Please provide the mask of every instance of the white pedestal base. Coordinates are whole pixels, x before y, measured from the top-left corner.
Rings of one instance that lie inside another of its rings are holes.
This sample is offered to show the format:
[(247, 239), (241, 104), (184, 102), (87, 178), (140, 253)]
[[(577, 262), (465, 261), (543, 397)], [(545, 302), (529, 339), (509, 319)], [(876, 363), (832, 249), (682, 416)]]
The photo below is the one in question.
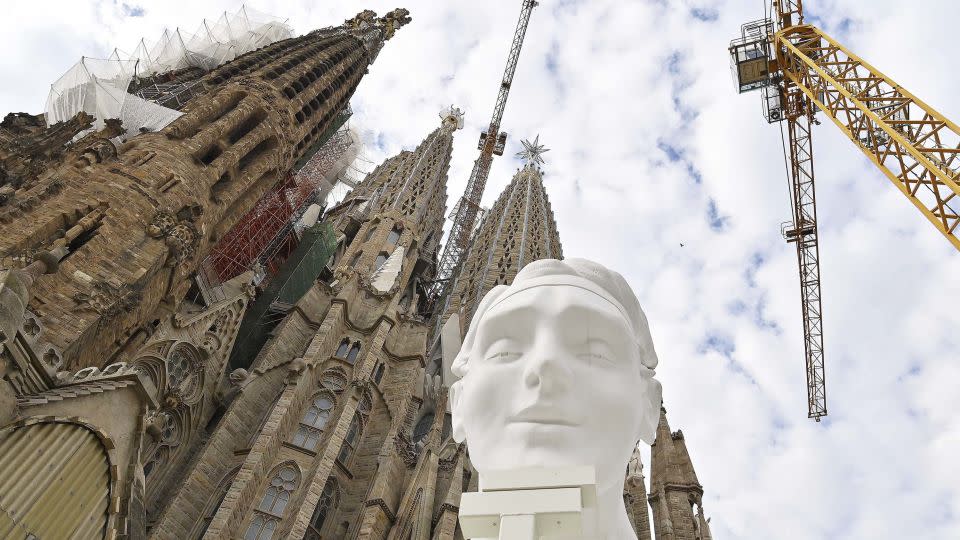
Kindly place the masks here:
[(459, 520), (464, 536), (471, 539), (528, 540), (543, 539), (589, 539), (596, 513), (596, 483), (594, 467), (586, 466), (559, 468), (528, 468), (489, 472), (480, 478), (480, 493), (463, 493), (460, 505)]

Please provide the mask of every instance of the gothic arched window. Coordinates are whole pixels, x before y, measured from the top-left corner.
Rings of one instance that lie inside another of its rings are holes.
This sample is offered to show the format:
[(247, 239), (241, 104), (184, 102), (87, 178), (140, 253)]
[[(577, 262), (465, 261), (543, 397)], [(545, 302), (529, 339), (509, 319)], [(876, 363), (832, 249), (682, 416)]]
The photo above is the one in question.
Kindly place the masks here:
[(337, 507), (339, 503), (339, 487), (336, 479), (330, 476), (325, 484), (319, 500), (312, 516), (303, 540), (317, 540), (321, 539), (320, 532), (330, 510)]
[(337, 358), (345, 359), (347, 357), (348, 351), (350, 347), (350, 342), (348, 338), (344, 338), (341, 342), (335, 354)]
[(427, 412), (420, 420), (415, 427), (412, 438), (413, 442), (418, 442), (426, 437), (432, 426), (435, 416), (433, 412)]
[(350, 348), (347, 354), (346, 359), (350, 364), (354, 364), (361, 347), (360, 342), (354, 342)]
[(364, 241), (370, 241), (376, 231), (376, 227), (372, 225), (371, 225), (368, 230), (366, 235)]
[(384, 374), (385, 369), (385, 365), (384, 364), (380, 364), (377, 368), (374, 375), (374, 379), (375, 383), (379, 384), (381, 381)]
[(244, 540), (271, 540), (293, 492), (297, 488), (300, 478), (299, 470), (290, 462), (277, 469), (268, 486), (259, 504), (255, 509), (253, 518), (244, 536)]
[(362, 253), (358, 252), (352, 259), (350, 265), (350, 267), (356, 268)]
[(181, 343), (176, 345), (171, 349), (166, 362), (167, 372), (167, 385), (170, 390), (175, 391), (183, 398), (193, 397), (200, 385), (198, 365), (199, 361), (189, 346)]
[(399, 240), (401, 233), (401, 229), (399, 225), (396, 225), (390, 232), (388, 236), (387, 242), (392, 246), (396, 245)]
[(191, 537), (199, 538), (205, 533), (216, 514), (227, 494), (234, 478), (239, 470), (239, 466), (226, 474), (218, 485), (216, 489), (207, 504), (204, 510), (204, 516), (202, 520), (194, 526), (197, 533)]
[[(165, 469), (171, 458), (183, 441), (184, 435), (189, 435), (182, 430), (183, 418), (176, 411), (165, 409), (157, 415), (159, 435), (146, 446), (144, 452), (145, 459), (143, 468), (145, 477), (148, 481), (147, 486), (148, 495), (152, 495), (153, 490), (158, 484), (158, 480), (150, 475), (159, 469)], [(165, 475), (161, 472), (160, 476)]]
[(335, 404), (334, 397), (327, 393), (321, 393), (315, 397), (305, 413), (302, 419), (293, 439), (293, 444), (302, 448), (309, 450), (314, 450), (328, 422)]
[(337, 459), (343, 466), (348, 466), (351, 457), (355, 452), (359, 440), (361, 435), (362, 427), (361, 417), (358, 411), (354, 416), (347, 433)]

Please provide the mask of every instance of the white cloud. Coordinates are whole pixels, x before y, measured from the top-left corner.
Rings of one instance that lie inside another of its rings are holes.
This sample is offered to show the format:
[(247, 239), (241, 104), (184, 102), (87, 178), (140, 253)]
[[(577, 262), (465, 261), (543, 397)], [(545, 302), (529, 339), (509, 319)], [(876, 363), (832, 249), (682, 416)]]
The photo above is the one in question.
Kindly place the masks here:
[[(509, 152), (517, 151), (519, 140), (539, 134), (549, 149), (546, 180), (567, 255), (592, 258), (623, 272), (639, 294), (653, 328), (671, 424), (684, 431), (701, 482), (716, 538), (950, 538), (960, 532), (960, 471), (954, 456), (960, 447), (958, 334), (959, 255), (847, 140), (825, 121), (815, 132), (830, 417), (819, 425), (806, 419), (802, 337), (795, 253), (779, 236), (779, 224), (790, 216), (779, 130), (762, 120), (758, 95), (736, 96), (730, 80), (726, 47), (742, 23), (762, 16), (761, 1), (544, 0), (534, 13), (503, 125), (510, 134)], [(460, 195), (476, 155), (476, 138), (489, 119), (520, 4), (517, 0), (325, 2), (272, 0), (253, 4), (260, 11), (288, 17), (299, 33), (341, 21), (365, 6), (381, 12), (403, 4), (415, 19), (389, 43), (354, 97), (356, 119), (367, 131), (369, 157), (375, 161), (415, 143), (437, 125), (437, 111), (451, 102), (467, 110), (467, 127), (457, 135), (448, 192)], [(127, 17), (123, 2), (54, 2), (40, 10), (34, 1), (4, 3), (8, 25), (1, 37), (0, 77), (13, 83), (0, 86), (0, 110), (41, 110), (49, 83), (81, 55), (104, 55), (114, 47), (131, 48), (140, 36), (156, 36), (164, 25), (193, 28), (200, 19), (238, 8), (238, 2), (126, 1), (128, 7), (142, 7), (144, 17)], [(953, 99), (958, 78), (947, 62), (960, 5), (946, 0), (890, 1), (823, 0), (807, 3), (825, 29), (949, 117), (960, 119), (960, 105)], [(518, 163), (506, 156), (495, 161), (484, 201), (490, 203), (508, 182)], [(710, 201), (727, 221), (721, 231), (710, 228)]]

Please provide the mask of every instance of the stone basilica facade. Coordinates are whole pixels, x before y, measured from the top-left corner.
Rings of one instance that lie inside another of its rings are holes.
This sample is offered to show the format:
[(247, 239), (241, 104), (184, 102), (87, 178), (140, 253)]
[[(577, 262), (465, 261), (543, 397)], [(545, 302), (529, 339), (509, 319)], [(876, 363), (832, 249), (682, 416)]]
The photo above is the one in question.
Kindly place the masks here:
[[(336, 250), (316, 271), (304, 294), (281, 309), (262, 346), (239, 364), (234, 349), (257, 294), (247, 273), (224, 283), (218, 297), (201, 301), (189, 295), (199, 263), (257, 200), (312, 149), (344, 108), (386, 41), (409, 20), (404, 9), (379, 17), (367, 11), (340, 26), (281, 41), (242, 56), (202, 76), (204, 92), (186, 104), (181, 117), (159, 132), (139, 134), (118, 146), (110, 140), (122, 131), (115, 122), (76, 139), (92, 122), (87, 114), (50, 127), (30, 115), (10, 115), (0, 126), (0, 530), (1, 538), (310, 539), (458, 539), (457, 513), (461, 492), (478, 489), (466, 446), (452, 442), (445, 390), (453, 380), (448, 368), (479, 299), (496, 284), (509, 283), (523, 265), (539, 258), (564, 257), (541, 171), (531, 162), (519, 170), (480, 224), (446, 303), (432, 307), (423, 294), (435, 275), (447, 201), (447, 173), (455, 134), (462, 126), (462, 113), (451, 107), (416, 147), (385, 160), (322, 220), (336, 238)], [(702, 492), (680, 431), (672, 433), (663, 415), (652, 454), (651, 489), (647, 494), (639, 450), (625, 475), (624, 498), (640, 539), (711, 539), (701, 506)]]

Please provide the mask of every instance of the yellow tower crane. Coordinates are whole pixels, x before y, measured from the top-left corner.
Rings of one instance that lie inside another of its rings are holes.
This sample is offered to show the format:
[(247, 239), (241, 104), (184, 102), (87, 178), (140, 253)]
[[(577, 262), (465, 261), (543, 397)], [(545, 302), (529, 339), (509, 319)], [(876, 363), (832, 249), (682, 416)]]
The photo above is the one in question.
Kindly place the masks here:
[(782, 228), (786, 241), (796, 244), (800, 273), (808, 395), (808, 417), (818, 420), (827, 414), (821, 314), (819, 265), (811, 126), (820, 123), (815, 116), (822, 112), (875, 164), (953, 246), (960, 250), (960, 179), (960, 128), (815, 26), (804, 23), (803, 0), (772, 0), (767, 18), (745, 24), (729, 48), (735, 80), (740, 93), (761, 89), (765, 115), (769, 123), (786, 123), (793, 220)]

